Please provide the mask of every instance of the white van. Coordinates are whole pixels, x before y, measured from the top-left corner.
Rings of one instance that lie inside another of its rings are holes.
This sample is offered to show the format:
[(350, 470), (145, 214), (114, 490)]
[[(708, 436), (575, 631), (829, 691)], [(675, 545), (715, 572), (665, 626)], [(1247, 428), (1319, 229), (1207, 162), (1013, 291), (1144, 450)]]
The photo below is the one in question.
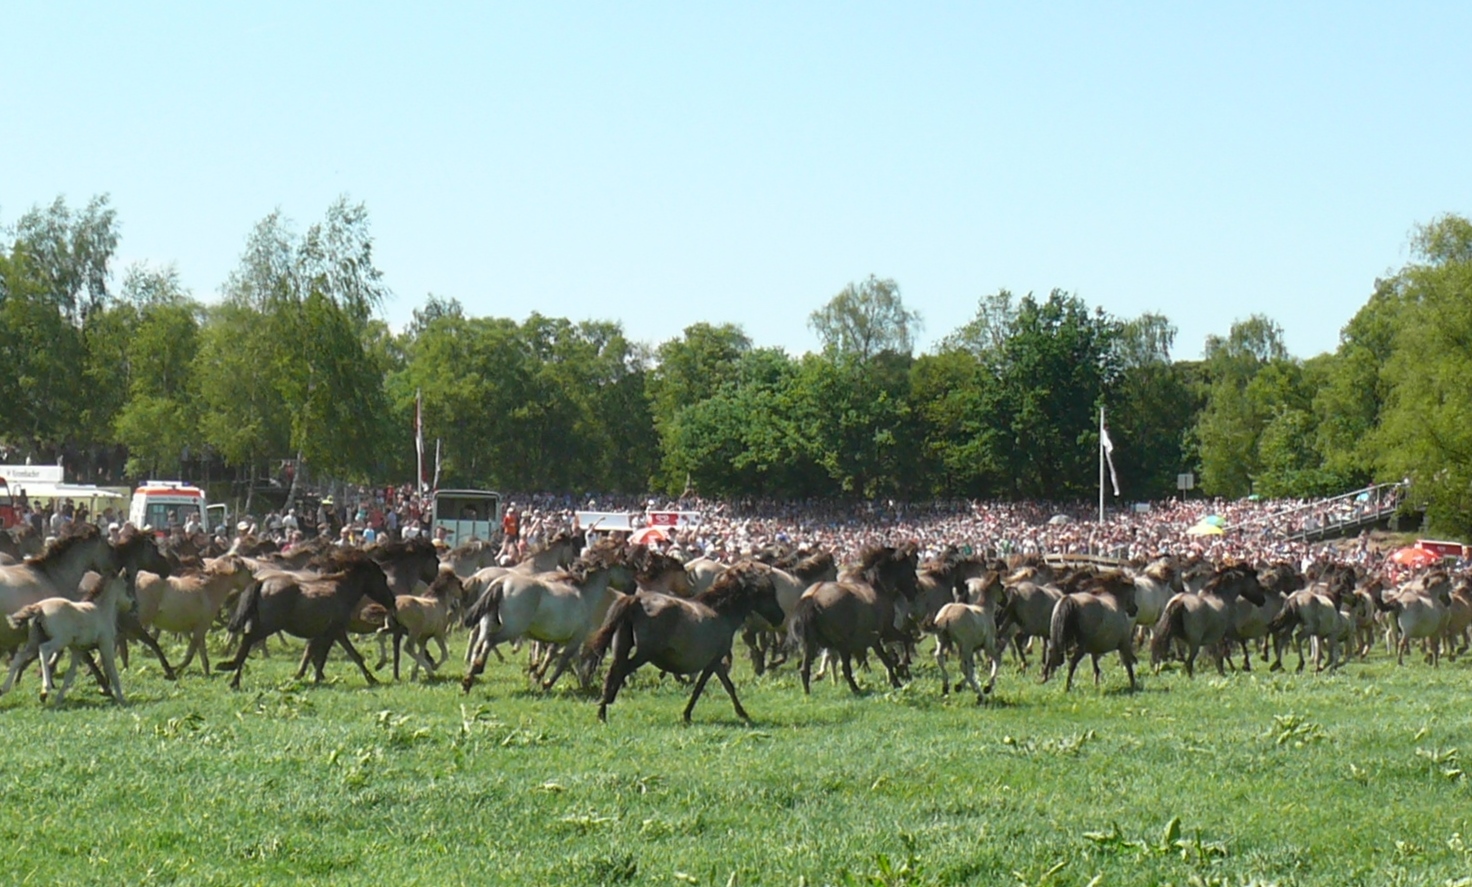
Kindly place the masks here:
[(199, 488), (176, 481), (148, 480), (134, 491), (129, 510), (129, 521), (137, 528), (151, 527), (156, 534), (165, 535), (175, 526), (183, 527), (193, 514), (202, 528), (207, 526), (207, 508), (205, 493)]

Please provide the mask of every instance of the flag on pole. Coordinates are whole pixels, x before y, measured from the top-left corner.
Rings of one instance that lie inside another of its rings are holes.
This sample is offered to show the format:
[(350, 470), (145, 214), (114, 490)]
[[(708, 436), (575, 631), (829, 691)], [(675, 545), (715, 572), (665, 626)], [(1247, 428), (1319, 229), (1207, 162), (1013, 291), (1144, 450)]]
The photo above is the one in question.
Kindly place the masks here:
[(424, 448), (422, 418), (422, 390), (417, 389), (414, 420), (415, 430), (416, 466), (416, 492), (424, 493)]
[(431, 486), (431, 490), (437, 490), (439, 484), (441, 465), (441, 439), (437, 437), (436, 442), (434, 466), (433, 478)]
[(1101, 410), (1100, 440), (1107, 464), (1114, 495), (1118, 497), (1120, 493), (1117, 475), (1112, 459), (1114, 446), (1104, 423)]

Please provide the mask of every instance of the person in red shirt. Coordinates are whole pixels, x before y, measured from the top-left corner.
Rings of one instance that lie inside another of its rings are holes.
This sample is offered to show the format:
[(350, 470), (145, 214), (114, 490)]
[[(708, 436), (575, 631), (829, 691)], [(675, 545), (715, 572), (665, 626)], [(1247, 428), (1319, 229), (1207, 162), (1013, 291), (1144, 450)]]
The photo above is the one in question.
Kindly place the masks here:
[(503, 541), (501, 555), (510, 555), (514, 558), (519, 549), (520, 533), (520, 518), (516, 506), (508, 506), (502, 519)]

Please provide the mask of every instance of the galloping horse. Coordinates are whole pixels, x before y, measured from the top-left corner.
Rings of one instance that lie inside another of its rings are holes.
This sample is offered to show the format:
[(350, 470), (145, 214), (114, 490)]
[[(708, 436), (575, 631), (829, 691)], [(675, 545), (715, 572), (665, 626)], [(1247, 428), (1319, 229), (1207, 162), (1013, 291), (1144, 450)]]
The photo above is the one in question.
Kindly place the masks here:
[(755, 614), (747, 621), (742, 634), (743, 641), (748, 648), (755, 673), (761, 676), (767, 669), (776, 667), (786, 661), (786, 653), (776, 656), (781, 647), (781, 630), (786, 620), (795, 609), (803, 593), (815, 583), (836, 580), (837, 574), (832, 553), (820, 552), (791, 565), (790, 570), (769, 566), (779, 605), (784, 613), (784, 622), (773, 624)]
[(801, 645), (803, 652), (801, 672), (805, 695), (810, 692), (812, 662), (820, 649), (827, 648), (840, 654), (845, 678), (854, 694), (861, 692), (852, 674), (852, 655), (872, 649), (885, 666), (892, 686), (900, 686), (896, 662), (884, 647), (885, 641), (900, 638), (896, 629), (896, 606), (898, 599), (913, 600), (917, 589), (917, 551), (913, 544), (907, 543), (899, 547), (877, 546), (863, 552), (857, 565), (841, 575), (837, 581), (817, 583), (805, 591), (788, 621), (790, 642)]
[(738, 718), (751, 720), (738, 699), (726, 666), (736, 632), (753, 613), (775, 624), (783, 619), (769, 568), (745, 562), (725, 570), (707, 590), (692, 600), (642, 591), (622, 597), (610, 608), (605, 622), (590, 644), (590, 657), (596, 662), (611, 646), (613, 654), (598, 711), (599, 721), (606, 721), (607, 706), (614, 701), (627, 676), (647, 661), (667, 672), (679, 675), (699, 675), (682, 717), (687, 723), (708, 680), (714, 673), (729, 694)]
[(540, 642), (564, 647), (553, 675), (541, 685), (549, 690), (572, 662), (584, 639), (597, 627), (611, 602), (614, 585), (632, 586), (633, 574), (622, 560), (621, 549), (599, 547), (574, 564), (569, 571), (528, 575), (513, 571), (493, 581), (463, 618), (465, 626), (478, 626), (472, 661), (461, 683), (466, 693), (484, 668), (487, 652), (499, 643), (525, 637)]
[(1239, 597), (1261, 607), (1266, 601), (1256, 570), (1244, 564), (1220, 568), (1207, 582), (1199, 594), (1182, 593), (1174, 595), (1165, 605), (1154, 628), (1151, 646), (1152, 665), (1158, 668), (1170, 653), (1173, 642), (1182, 640), (1189, 649), (1184, 663), (1188, 677), (1194, 678), (1194, 663), (1201, 649), (1207, 648), (1220, 674), (1225, 675), (1222, 646), (1236, 622), (1236, 605)]
[(348, 637), (347, 628), (351, 615), (364, 595), (387, 608), (394, 607), (394, 597), (382, 568), (365, 553), (352, 549), (343, 549), (334, 558), (330, 572), (311, 578), (283, 572), (262, 573), (243, 594), (228, 629), (244, 634), (234, 661), (217, 665), (217, 670), (234, 670), (231, 688), (238, 688), (246, 658), (253, 647), (271, 635), (283, 631), (308, 640), (307, 653), (315, 667), (317, 682), (324, 679), (323, 669), (332, 645), (336, 642), (359, 667), (369, 684), (377, 683)]
[[(953, 646), (959, 654), (964, 678), (977, 696), (978, 704), (992, 692), (1000, 664), (1001, 648), (997, 633), (997, 608), (1005, 594), (998, 572), (992, 572), (981, 578), (963, 579), (961, 600), (942, 606), (933, 622), (936, 639), (935, 659), (941, 675), (943, 695), (949, 694), (950, 684), (945, 669), (946, 654)], [(975, 677), (974, 654), (979, 649), (990, 662), (989, 677), (984, 687), (979, 687)]]
[(1051, 624), (1050, 643), (1043, 678), (1045, 682), (1067, 657), (1069, 664), (1064, 692), (1070, 690), (1076, 667), (1085, 655), (1091, 655), (1096, 686), (1100, 681), (1099, 656), (1117, 650), (1129, 676), (1131, 692), (1138, 688), (1134, 670), (1133, 634), (1136, 611), (1133, 582), (1119, 573), (1110, 573), (1084, 581), (1082, 590), (1064, 595), (1055, 606)]

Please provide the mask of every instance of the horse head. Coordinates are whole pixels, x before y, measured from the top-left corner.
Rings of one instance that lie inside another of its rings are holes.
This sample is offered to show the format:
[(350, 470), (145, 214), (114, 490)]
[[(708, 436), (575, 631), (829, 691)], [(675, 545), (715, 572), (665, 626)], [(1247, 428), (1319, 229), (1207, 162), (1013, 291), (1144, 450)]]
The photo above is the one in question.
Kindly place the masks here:
[(173, 569), (173, 563), (160, 549), (157, 541), (151, 533), (134, 530), (129, 530), (122, 535), (117, 543), (111, 544), (113, 556), (112, 565), (115, 569), (125, 569), (131, 577), (140, 571), (146, 571), (162, 577), (171, 576)]

